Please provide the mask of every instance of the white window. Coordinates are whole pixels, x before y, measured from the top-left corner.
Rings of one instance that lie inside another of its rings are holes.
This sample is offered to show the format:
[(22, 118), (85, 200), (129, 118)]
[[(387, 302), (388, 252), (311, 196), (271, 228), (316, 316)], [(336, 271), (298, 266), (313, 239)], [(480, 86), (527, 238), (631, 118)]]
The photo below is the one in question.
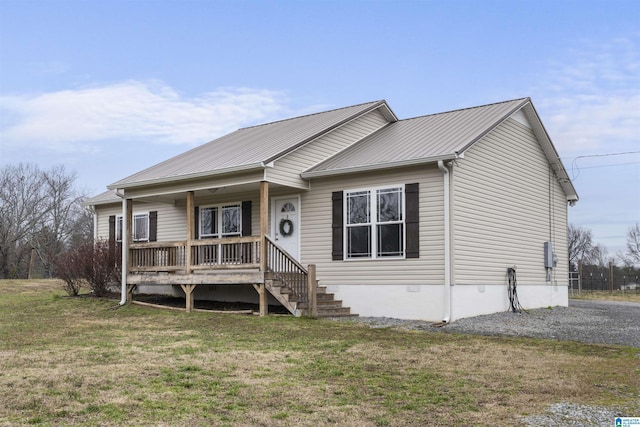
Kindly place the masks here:
[(144, 214), (134, 214), (133, 217), (133, 228), (132, 226), (133, 241), (149, 241), (149, 213)]
[(404, 190), (403, 186), (371, 189), (345, 191), (345, 253), (346, 259), (372, 259), (393, 257), (402, 258), (405, 254), (405, 237)]
[(205, 206), (200, 208), (199, 221), (200, 221), (199, 234), (201, 238), (214, 237), (241, 236), (241, 207), (240, 203), (229, 204), (210, 206)]
[[(137, 242), (149, 240), (149, 215), (150, 214), (146, 213), (133, 214), (132, 235), (133, 241)], [(123, 234), (123, 217), (120, 215), (116, 217), (116, 241), (121, 242)]]

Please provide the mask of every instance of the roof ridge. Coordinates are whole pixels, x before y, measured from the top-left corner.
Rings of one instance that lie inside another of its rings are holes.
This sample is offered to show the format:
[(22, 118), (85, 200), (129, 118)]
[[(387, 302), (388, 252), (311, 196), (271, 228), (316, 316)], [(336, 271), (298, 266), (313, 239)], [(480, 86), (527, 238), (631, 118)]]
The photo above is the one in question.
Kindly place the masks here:
[(374, 105), (377, 103), (381, 105), (387, 101), (383, 99), (381, 100), (373, 101), (332, 109), (313, 113), (305, 114), (298, 116), (278, 120), (271, 122), (254, 125), (241, 128), (237, 130), (242, 130), (260, 127), (288, 121), (318, 115), (338, 111), (350, 108), (358, 107), (370, 104)]
[(530, 97), (525, 97), (521, 98), (517, 98), (509, 100), (491, 103), (486, 104), (477, 106), (463, 108), (457, 109), (441, 112), (417, 116), (404, 119), (399, 119), (399, 121), (406, 121), (428, 117), (446, 114), (463, 111), (470, 110), (492, 106), (509, 103), (516, 101), (521, 101), (530, 100)]

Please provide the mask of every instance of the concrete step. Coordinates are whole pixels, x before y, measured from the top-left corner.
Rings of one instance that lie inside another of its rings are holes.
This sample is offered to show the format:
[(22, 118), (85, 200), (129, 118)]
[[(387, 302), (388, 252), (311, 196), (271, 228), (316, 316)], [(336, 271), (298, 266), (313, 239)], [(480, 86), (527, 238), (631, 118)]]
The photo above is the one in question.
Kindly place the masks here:
[(349, 307), (324, 307), (322, 308), (318, 307), (318, 317), (357, 317), (357, 314), (352, 314)]

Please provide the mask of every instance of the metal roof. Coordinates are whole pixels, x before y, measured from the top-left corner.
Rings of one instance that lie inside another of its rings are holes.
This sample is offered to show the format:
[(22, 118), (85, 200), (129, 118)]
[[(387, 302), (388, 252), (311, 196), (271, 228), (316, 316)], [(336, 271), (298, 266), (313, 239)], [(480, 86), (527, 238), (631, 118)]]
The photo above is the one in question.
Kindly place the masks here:
[(143, 185), (156, 184), (183, 179), (200, 177), (228, 172), (260, 168), (304, 144), (328, 132), (360, 115), (377, 108), (384, 107), (384, 113), (392, 120), (398, 120), (383, 100), (367, 103), (240, 129), (118, 181), (108, 186), (109, 189), (128, 188)]
[(117, 203), (121, 201), (121, 200), (116, 194), (115, 190), (109, 190), (84, 201), (83, 204), (87, 206), (93, 206), (106, 204)]
[[(550, 163), (558, 174), (562, 185), (569, 199), (577, 200), (577, 194), (556, 151), (529, 98), (522, 98), (508, 101), (402, 120), (398, 120), (385, 101), (376, 101), (241, 129), (198, 147), (109, 185), (109, 189), (123, 189), (261, 168), (301, 146), (374, 109), (379, 109), (386, 116), (390, 123), (337, 154), (302, 173), (302, 178), (308, 178), (426, 163), (456, 158), (517, 111), (522, 110), (527, 118)], [(113, 192), (107, 192), (90, 199), (92, 205), (112, 202), (118, 198)]]
[(346, 172), (393, 166), (403, 164), (421, 163), (454, 158), (465, 150), (496, 126), (528, 102), (528, 97), (482, 106), (397, 121), (351, 146), (342, 152), (311, 168), (303, 173), (303, 177), (320, 176)]

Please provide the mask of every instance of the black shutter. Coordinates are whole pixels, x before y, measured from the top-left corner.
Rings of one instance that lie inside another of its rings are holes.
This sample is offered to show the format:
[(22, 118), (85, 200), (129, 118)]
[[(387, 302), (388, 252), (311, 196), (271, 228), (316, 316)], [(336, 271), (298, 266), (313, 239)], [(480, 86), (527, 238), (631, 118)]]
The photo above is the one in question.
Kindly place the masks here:
[(332, 192), (332, 260), (343, 260), (344, 256), (343, 247), (343, 191)]
[(199, 206), (194, 207), (194, 233), (193, 235), (195, 239), (199, 239), (199, 224), (200, 220), (199, 213)]
[(149, 212), (149, 234), (148, 238), (149, 242), (153, 242), (157, 241), (157, 211), (153, 211)]
[(115, 261), (115, 256), (118, 249), (116, 242), (116, 216), (112, 214), (109, 218), (109, 235), (108, 239), (109, 257), (109, 261), (108, 259), (109, 264), (113, 264)]
[(405, 221), (406, 227), (406, 258), (419, 258), (419, 183), (414, 183), (405, 185), (405, 201), (406, 217)]
[(242, 231), (241, 236), (252, 236), (251, 223), (251, 201), (243, 201), (241, 207), (242, 227)]
[(111, 215), (110, 217), (109, 215), (109, 246), (113, 246), (116, 240), (116, 217), (115, 215)]

